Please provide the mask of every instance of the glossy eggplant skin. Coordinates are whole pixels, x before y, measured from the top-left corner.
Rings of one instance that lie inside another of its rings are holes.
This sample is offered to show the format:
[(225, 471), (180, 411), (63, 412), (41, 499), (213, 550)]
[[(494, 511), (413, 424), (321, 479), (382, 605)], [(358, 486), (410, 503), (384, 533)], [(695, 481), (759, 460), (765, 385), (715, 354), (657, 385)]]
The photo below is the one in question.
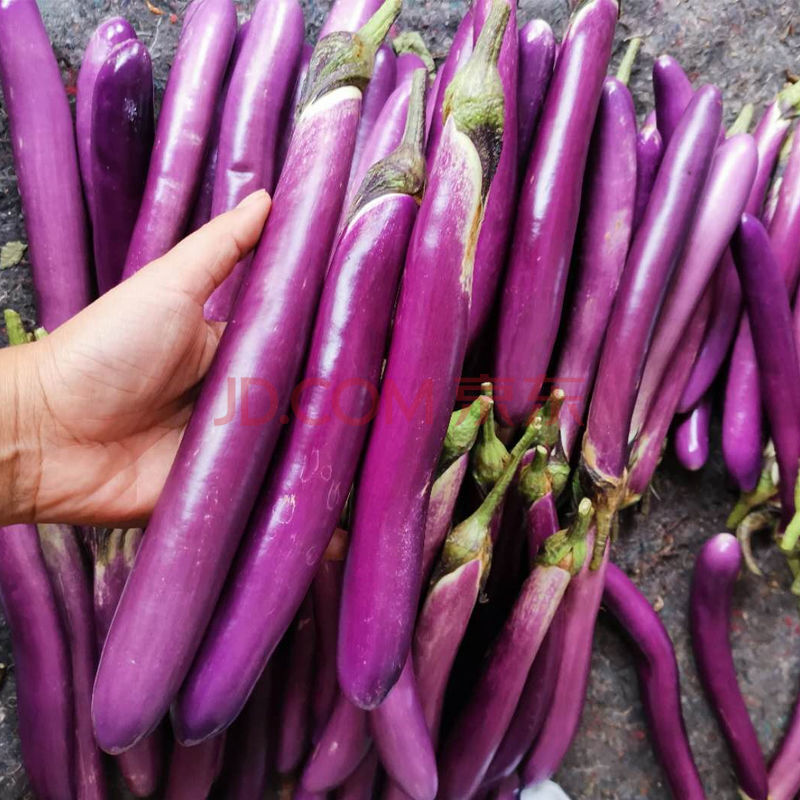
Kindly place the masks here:
[(674, 445), (676, 456), (683, 467), (690, 471), (697, 471), (705, 465), (709, 456), (709, 431), (712, 407), (710, 395), (706, 395), (695, 408), (679, 421), (676, 428)]
[(115, 45), (97, 72), (91, 107), (91, 136), (89, 150), (89, 170), (91, 177), (93, 251), (98, 293), (102, 294), (115, 286), (121, 277), (132, 233), (140, 208), (153, 141), (154, 128), (152, 63), (147, 48), (135, 38)]
[[(746, 304), (760, 383), (760, 391), (768, 416), (780, 474), (779, 491), (783, 524), (788, 524), (795, 512), (794, 495), (800, 459), (800, 370), (785, 279), (775, 255), (768, 233), (756, 217), (744, 214), (731, 244)], [(758, 383), (753, 390), (759, 391)]]
[[(252, 192), (263, 188), (272, 193), (278, 178), (276, 159), (283, 108), (293, 87), (295, 73), (301, 57), (304, 33), (303, 13), (296, 0), (260, 0), (249, 21), (248, 32), (237, 55), (226, 91), (219, 132), (211, 210), (212, 218), (233, 208)], [(208, 319), (227, 320), (252, 257), (245, 257), (206, 301), (204, 312)]]
[(379, 762), (377, 754), (373, 748), (362, 760), (358, 767), (338, 789), (335, 796), (337, 800), (371, 800), (374, 796), (375, 781), (378, 773)]
[(696, 92), (666, 150), (644, 219), (633, 240), (611, 316), (599, 364), (582, 447), (582, 461), (589, 474), (596, 480), (616, 483), (621, 480), (628, 458), (628, 433), (648, 348), (670, 278), (677, 264), (691, 227), (715, 148), (720, 127), (722, 110), (720, 92), (716, 87), (706, 86)]
[(654, 750), (664, 772), (674, 797), (689, 800), (704, 800), (705, 794), (693, 757), (682, 714), (678, 665), (668, 632), (650, 603), (623, 571), (613, 564), (608, 564), (603, 593), (603, 605), (626, 634), (632, 646), (640, 687), (640, 693)]
[(565, 35), (554, 70), (522, 188), (511, 252), (501, 295), (495, 359), (495, 374), (502, 376), (508, 388), (496, 402), (502, 424), (522, 425), (533, 410), (549, 363), (560, 320), (567, 277), (580, 208), (581, 190), (592, 130), (610, 55), (618, 8), (617, 0), (589, 0), (576, 11)]
[(56, 600), (39, 543), (36, 527), (32, 525), (12, 525), (0, 528), (0, 598), (11, 637), (16, 674), (18, 723), (23, 765), (33, 791), (42, 798), (69, 798), (74, 796), (74, 761), (75, 745), (70, 656)]
[(567, 317), (568, 322), (556, 370), (556, 385), (565, 390), (566, 400), (560, 409), (559, 420), (562, 449), (569, 459), (577, 441), (590, 394), (606, 328), (628, 251), (631, 236), (636, 188), (636, 118), (630, 91), (617, 78), (607, 77), (604, 82), (590, 147), (582, 216), (574, 260), (576, 283)]
[[(101, 658), (94, 694), (95, 730), (102, 748), (115, 752), (126, 750), (154, 727), (167, 710), (187, 674), (215, 606), (272, 455), (305, 350), (338, 219), (360, 108), (361, 92), (348, 86), (329, 92), (306, 108), (296, 128), (270, 215), (248, 275), (199, 396), (178, 453), (122, 597)], [(245, 386), (242, 418), (226, 420), (229, 392)], [(253, 408), (251, 384), (260, 389), (260, 404)], [(237, 705), (238, 711), (260, 672), (259, 668)], [(287, 613), (287, 626), (297, 607)]]
[(231, 0), (194, 0), (186, 13), (180, 38), (161, 106), (144, 194), (124, 266), (123, 277), (127, 278), (151, 261), (167, 252), (183, 235), (188, 224), (196, 194), (201, 179), (203, 162), (214, 116), (215, 102), (222, 86), (237, 30), (236, 12)]
[(691, 83), (682, 67), (676, 59), (668, 55), (661, 55), (654, 63), (652, 76), (655, 102), (656, 123), (665, 151), (680, 122), (682, 116), (694, 93)]
[(202, 739), (228, 724), (235, 717), (306, 593), (344, 505), (366, 437), (380, 379), (380, 367), (404, 254), (417, 209), (416, 201), (408, 194), (390, 193), (374, 201), (352, 219), (339, 239), (319, 308), (303, 381), (304, 397), (295, 404), (295, 416), (269, 483), (260, 499), (226, 589), (178, 700), (175, 713), (181, 737), (192, 741)]
[(222, 769), (224, 753), (225, 738), (224, 734), (192, 747), (185, 747), (176, 741), (171, 755), (169, 773), (164, 798), (168, 800), (204, 800), (209, 796), (213, 784)]
[(767, 770), (757, 736), (738, 685), (729, 639), (730, 612), (734, 585), (742, 564), (741, 548), (735, 536), (722, 532), (708, 540), (697, 556), (693, 573), (690, 606), (690, 623), (693, 651), (701, 683), (730, 750), (739, 785), (744, 794), (753, 800), (768, 800)]
[(633, 231), (637, 230), (643, 218), (663, 155), (664, 147), (661, 135), (654, 121), (646, 120), (637, 137), (637, 167), (636, 194), (633, 223)]
[(91, 299), (88, 234), (71, 113), (59, 68), (35, 0), (6, 0), (0, 7), (0, 80), (8, 122), (15, 169), (28, 238), (39, 325), (50, 332), (85, 307)]
[(381, 0), (335, 0), (331, 7), (319, 33), (319, 39), (338, 31), (348, 31), (352, 32), (358, 30), (381, 7)]

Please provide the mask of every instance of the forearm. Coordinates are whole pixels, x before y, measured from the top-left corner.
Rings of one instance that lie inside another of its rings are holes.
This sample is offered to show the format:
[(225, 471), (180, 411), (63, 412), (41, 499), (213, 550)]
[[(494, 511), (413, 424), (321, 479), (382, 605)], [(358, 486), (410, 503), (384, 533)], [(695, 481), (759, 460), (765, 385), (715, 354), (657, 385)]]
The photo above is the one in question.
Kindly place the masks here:
[(41, 460), (41, 449), (39, 437), (40, 402), (41, 390), (37, 365), (40, 347), (38, 343), (0, 349), (0, 524), (34, 521)]

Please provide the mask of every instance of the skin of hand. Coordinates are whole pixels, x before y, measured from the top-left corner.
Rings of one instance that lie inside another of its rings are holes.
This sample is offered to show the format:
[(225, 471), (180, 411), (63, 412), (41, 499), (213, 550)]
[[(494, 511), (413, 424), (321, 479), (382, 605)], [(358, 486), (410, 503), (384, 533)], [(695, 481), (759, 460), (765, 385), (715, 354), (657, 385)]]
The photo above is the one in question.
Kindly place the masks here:
[(272, 201), (264, 190), (244, 199), (235, 209), (216, 218), (85, 309), (41, 341), (0, 350), (0, 524), (55, 521), (74, 524), (139, 525), (147, 520), (163, 487), (191, 411), (198, 386), (210, 366), (225, 325), (203, 319), (204, 301), (258, 241)]

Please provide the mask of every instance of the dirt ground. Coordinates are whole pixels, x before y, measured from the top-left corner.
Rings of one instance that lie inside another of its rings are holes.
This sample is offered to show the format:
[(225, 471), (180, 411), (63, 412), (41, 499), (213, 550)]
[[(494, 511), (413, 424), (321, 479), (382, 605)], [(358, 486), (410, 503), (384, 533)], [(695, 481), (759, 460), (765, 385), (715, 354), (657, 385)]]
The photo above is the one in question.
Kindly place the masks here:
[[(695, 82), (714, 81), (724, 91), (726, 119), (732, 120), (743, 103), (750, 101), (761, 107), (780, 87), (788, 73), (800, 72), (800, 3), (796, 0), (624, 0), (616, 43), (615, 64), (630, 35), (646, 37), (632, 80), (638, 113), (645, 114), (652, 102), (649, 78), (653, 58), (666, 51), (679, 58)], [(734, 496), (727, 486), (717, 447), (710, 462), (700, 473), (686, 474), (668, 456), (655, 486), (648, 516), (637, 511), (627, 514), (614, 556), (655, 604), (673, 639), (681, 667), (684, 713), (696, 759), (710, 798), (735, 798), (735, 784), (723, 744), (699, 689), (689, 647), (686, 615), (691, 565), (694, 555), (708, 536), (721, 530)], [(590, 692), (578, 738), (557, 779), (574, 799), (585, 800), (604, 798), (659, 800), (670, 797), (648, 743), (629, 651), (617, 631), (602, 618), (596, 636)], [(736, 591), (733, 642), (740, 682), (765, 752), (771, 753), (789, 715), (800, 677), (800, 623), (795, 602), (788, 593), (788, 571), (764, 541), (756, 550), (767, 577), (743, 576)], [(154, 56), (159, 94), (163, 87), (186, 2), (155, 2), (166, 12), (159, 17), (147, 9), (144, 0), (40, 0), (40, 6), (68, 85), (73, 87), (83, 48), (96, 24), (111, 14), (127, 15)], [(407, 0), (398, 27), (420, 30), (437, 59), (445, 55), (453, 30), (466, 7), (464, 0)], [(28, 797), (15, 731), (16, 719), (13, 667), (0, 691), (0, 800)], [(0, 243), (25, 238), (4, 109), (0, 105)], [(0, 306), (18, 309), (30, 323), (34, 317), (29, 267), (24, 260), (20, 266), (0, 271)], [(565, 0), (521, 0), (519, 20), (542, 16), (560, 33), (569, 11)], [(303, 0), (309, 38), (314, 39), (329, 2)], [(7, 631), (0, 625), (0, 662), (12, 663)], [(237, 6), (245, 15), (253, 2), (240, 2)]]

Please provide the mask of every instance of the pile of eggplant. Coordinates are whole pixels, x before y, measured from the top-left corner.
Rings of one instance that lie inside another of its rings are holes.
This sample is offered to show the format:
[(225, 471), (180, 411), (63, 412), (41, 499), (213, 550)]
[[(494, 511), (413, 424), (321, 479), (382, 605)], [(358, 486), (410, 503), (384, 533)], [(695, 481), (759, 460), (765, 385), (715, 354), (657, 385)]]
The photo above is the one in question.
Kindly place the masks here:
[(800, 302), (800, 137), (791, 138), (800, 84), (787, 84), (752, 127), (754, 108), (746, 105), (726, 131), (719, 89), (692, 85), (678, 61), (665, 54), (652, 64), (654, 108), (639, 125), (627, 84), (640, 42), (632, 39), (615, 76), (609, 76), (619, 0), (582, 0), (559, 42), (543, 19), (519, 26), (513, 1), (474, 0), (438, 69), (419, 34), (401, 28), (400, 0), (336, 0), (312, 49), (297, 0), (258, 0), (250, 20), (239, 21), (232, 0), (192, 0), (156, 119), (150, 54), (127, 20), (111, 18), (94, 31), (81, 64), (73, 113), (35, 0), (0, 2), (0, 76), (25, 220), (40, 328), (30, 334), (12, 309), (4, 317), (12, 346), (52, 330), (211, 219), (264, 187), (274, 199), (260, 242), (208, 299), (205, 316), (228, 323), (160, 498), (145, 531), (16, 524), (0, 531), (0, 593), (13, 643), (23, 761), (34, 794), (46, 800), (112, 797), (111, 761), (133, 795), (189, 800), (208, 797), (457, 800), (510, 797), (548, 785), (575, 737), (587, 688), (594, 627), (601, 604), (629, 636), (654, 749), (673, 797), (684, 800), (706, 797), (683, 724), (677, 658), (659, 615), (612, 558), (620, 511), (645, 499), (671, 431), (679, 461), (694, 471), (708, 459), (712, 397), (724, 386), (721, 449), (740, 496), (724, 532), (707, 541), (697, 559), (688, 614), (698, 672), (728, 746), (741, 792), (752, 800), (792, 800), (800, 790), (800, 710), (768, 766), (739, 690), (728, 638), (731, 594), (755, 531), (769, 531), (800, 585), (800, 518), (795, 517), (800, 449)]

